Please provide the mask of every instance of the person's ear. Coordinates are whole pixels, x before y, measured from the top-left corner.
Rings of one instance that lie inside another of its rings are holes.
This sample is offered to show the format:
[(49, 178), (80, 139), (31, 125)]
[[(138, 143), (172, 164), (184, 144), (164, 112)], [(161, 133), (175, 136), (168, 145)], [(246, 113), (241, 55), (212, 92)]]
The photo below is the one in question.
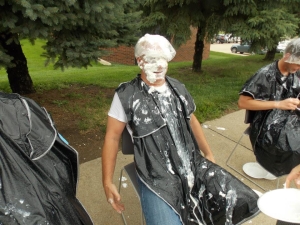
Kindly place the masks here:
[(138, 57), (136, 58), (137, 64), (140, 68), (141, 69), (143, 69), (142, 57)]
[(287, 60), (290, 56), (290, 53), (285, 53), (283, 57), (285, 59), (283, 60)]

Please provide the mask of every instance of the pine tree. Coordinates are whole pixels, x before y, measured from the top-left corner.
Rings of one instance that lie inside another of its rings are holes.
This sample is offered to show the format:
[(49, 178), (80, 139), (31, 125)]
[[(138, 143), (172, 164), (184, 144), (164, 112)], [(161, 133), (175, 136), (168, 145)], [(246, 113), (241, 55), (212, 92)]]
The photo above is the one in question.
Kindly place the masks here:
[(140, 16), (141, 13), (136, 10), (138, 4), (138, 0), (50, 0), (46, 1), (42, 0), (0, 0), (0, 66), (6, 68), (12, 92), (23, 94), (31, 93), (35, 91), (31, 78), (28, 71), (26, 58), (23, 53), (20, 43), (21, 39), (28, 38), (34, 45), (34, 40), (38, 38), (46, 40), (45, 51), (44, 55), (48, 63), (53, 60), (55, 68), (76, 67), (87, 67), (91, 65), (91, 62), (96, 61), (105, 54), (104, 48), (120, 45), (129, 45), (135, 43), (138, 37)]
[(205, 42), (209, 41), (215, 33), (217, 33), (221, 26), (220, 22), (221, 18), (219, 15), (223, 13), (224, 9), (221, 1), (217, 0), (179, 0), (153, 1), (148, 0), (143, 8), (144, 14), (142, 29), (146, 31), (155, 32), (162, 34), (169, 38), (176, 47), (177, 47), (189, 40), (191, 36), (191, 27), (198, 28), (195, 43), (195, 49), (194, 53), (193, 67), (193, 71), (201, 71), (202, 63), (202, 56)]
[(257, 0), (252, 2), (251, 10), (244, 10), (249, 8), (245, 3), (237, 5), (233, 7), (228, 5), (226, 14), (223, 16), (227, 18), (227, 22), (231, 22), (233, 24), (227, 24), (227, 30), (236, 34), (242, 38), (242, 40), (247, 40), (252, 42), (251, 49), (255, 51), (266, 47), (268, 50), (265, 59), (268, 60), (274, 60), (277, 46), (279, 41), (284, 38), (290, 37), (294, 37), (297, 33), (299, 20), (299, 16), (295, 12), (293, 8), (294, 7), (298, 9), (299, 5), (298, 1), (292, 0), (287, 4), (283, 1), (261, 1)]
[(202, 55), (204, 46), (204, 42), (209, 40), (222, 29), (227, 33), (231, 33), (253, 43), (252, 47), (253, 51), (262, 47), (267, 47), (269, 50), (266, 59), (274, 59), (276, 47), (282, 36), (293, 36), (298, 29), (299, 17), (294, 11), (298, 9), (300, 4), (298, 0), (281, 0), (277, 1), (269, 0), (200, 0), (168, 0), (164, 1), (152, 0), (147, 0), (143, 9), (144, 13), (143, 25), (143, 29), (147, 31), (159, 33), (168, 37), (172, 40), (176, 47), (187, 41), (191, 37), (190, 26), (198, 28), (197, 37), (195, 41), (195, 48), (193, 66), (193, 71), (201, 71), (202, 63)]

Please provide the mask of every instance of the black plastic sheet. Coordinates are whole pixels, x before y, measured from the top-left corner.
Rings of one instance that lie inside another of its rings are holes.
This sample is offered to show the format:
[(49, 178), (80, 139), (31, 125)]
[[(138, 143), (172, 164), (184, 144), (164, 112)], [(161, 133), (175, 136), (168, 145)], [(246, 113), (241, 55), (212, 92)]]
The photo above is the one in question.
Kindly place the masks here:
[(268, 112), (265, 116), (264, 122), (260, 126), (257, 134), (256, 139), (251, 139), (254, 144), (254, 150), (257, 160), (263, 167), (276, 176), (279, 176), (287, 174), (296, 166), (300, 164), (300, 119), (297, 114), (293, 111), (283, 110), (277, 110), (275, 109)]
[(33, 100), (22, 97), (16, 94), (10, 94), (0, 93), (0, 225), (92, 225), (93, 223), (87, 212), (76, 197), (76, 189), (78, 178), (78, 157), (77, 152), (60, 138), (49, 115), (44, 108), (37, 105)]

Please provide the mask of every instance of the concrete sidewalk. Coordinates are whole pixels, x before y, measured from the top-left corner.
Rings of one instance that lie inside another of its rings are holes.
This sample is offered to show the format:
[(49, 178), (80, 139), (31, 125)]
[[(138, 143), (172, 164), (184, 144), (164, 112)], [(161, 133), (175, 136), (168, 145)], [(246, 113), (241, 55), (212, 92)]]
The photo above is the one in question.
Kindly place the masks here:
[[(101, 158), (99, 158), (80, 165), (80, 176), (78, 188), (78, 197), (92, 218), (95, 225), (122, 225), (123, 223), (121, 216), (113, 210), (111, 206), (107, 202), (102, 186)], [(237, 142), (248, 125), (244, 124), (245, 110), (239, 110), (239, 111), (229, 114), (221, 118), (202, 124), (206, 137), (214, 153), (217, 164), (229, 171), (250, 187), (263, 193), (265, 192), (231, 169), (226, 165), (226, 161)], [(121, 192), (122, 200), (126, 208), (125, 213), (128, 225), (140, 225), (141, 211), (138, 199), (130, 183), (126, 180), (122, 182)], [(247, 148), (251, 148), (248, 136), (242, 139), (241, 144), (238, 148), (230, 161), (230, 165), (243, 173), (242, 168), (243, 164), (250, 162), (255, 162), (254, 153)], [(118, 187), (121, 168), (125, 165), (133, 161), (133, 156), (126, 156), (119, 152), (114, 177), (116, 186)], [(261, 213), (259, 215), (244, 223), (255, 225), (275, 225), (277, 221)], [(276, 189), (276, 181), (272, 181), (263, 179), (253, 179), (260, 185), (268, 190)], [(280, 187), (282, 187), (285, 177), (280, 178)]]

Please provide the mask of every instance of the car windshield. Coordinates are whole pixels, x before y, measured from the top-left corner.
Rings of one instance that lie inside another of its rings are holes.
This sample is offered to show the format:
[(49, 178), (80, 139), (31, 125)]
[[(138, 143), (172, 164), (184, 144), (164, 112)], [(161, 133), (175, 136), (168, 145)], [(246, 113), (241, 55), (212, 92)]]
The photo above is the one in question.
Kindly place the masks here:
[(250, 45), (251, 43), (247, 41), (243, 41), (242, 40), (241, 45)]

